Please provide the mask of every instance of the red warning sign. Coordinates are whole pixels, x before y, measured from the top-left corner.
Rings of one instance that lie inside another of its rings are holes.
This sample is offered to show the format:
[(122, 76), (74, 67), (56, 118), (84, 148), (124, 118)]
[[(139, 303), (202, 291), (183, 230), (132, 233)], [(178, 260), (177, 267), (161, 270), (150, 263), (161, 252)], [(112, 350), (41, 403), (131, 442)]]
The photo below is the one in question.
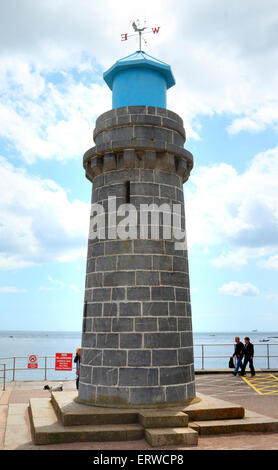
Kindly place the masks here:
[(36, 363), (28, 363), (28, 369), (37, 369), (38, 368), (38, 364)]
[(73, 356), (72, 353), (56, 353), (55, 358), (55, 370), (58, 371), (62, 371), (60, 370), (67, 371), (71, 371), (72, 369), (72, 360)]
[(29, 369), (36, 369), (38, 368), (38, 364), (37, 362), (38, 358), (37, 355), (30, 355), (28, 359), (29, 359), (28, 366)]

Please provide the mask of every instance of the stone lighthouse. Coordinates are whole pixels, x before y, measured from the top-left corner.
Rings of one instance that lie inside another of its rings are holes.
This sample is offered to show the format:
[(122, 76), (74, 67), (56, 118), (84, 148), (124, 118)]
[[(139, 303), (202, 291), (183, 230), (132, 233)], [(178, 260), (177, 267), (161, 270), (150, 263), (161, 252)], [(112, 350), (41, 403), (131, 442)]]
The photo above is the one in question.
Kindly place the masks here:
[[(92, 205), (100, 209), (98, 215), (91, 213), (91, 223), (101, 219), (104, 224), (96, 233), (91, 228), (89, 233), (83, 324), (80, 381), (77, 401), (94, 405), (125, 408), (170, 407), (191, 402), (195, 396), (192, 329), (188, 264), (185, 238), (185, 222), (183, 184), (187, 181), (193, 166), (193, 155), (184, 149), (185, 135), (182, 119), (175, 113), (167, 109), (166, 100), (167, 89), (173, 86), (175, 82), (170, 66), (142, 51), (138, 51), (116, 62), (104, 75), (104, 80), (112, 91), (112, 109), (99, 116), (94, 131), (94, 146), (85, 153), (83, 162), (87, 177), (92, 183)], [(123, 220), (130, 221), (128, 228), (123, 230)]]

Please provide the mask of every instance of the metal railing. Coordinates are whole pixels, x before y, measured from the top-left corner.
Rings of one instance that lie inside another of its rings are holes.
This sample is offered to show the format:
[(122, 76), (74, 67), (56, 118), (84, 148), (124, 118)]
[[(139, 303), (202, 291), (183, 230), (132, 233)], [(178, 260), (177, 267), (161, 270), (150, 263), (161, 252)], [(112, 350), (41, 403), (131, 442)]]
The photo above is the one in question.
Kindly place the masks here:
[(1, 380), (3, 381), (2, 386), (2, 390), (5, 391), (6, 381), (6, 364), (0, 364), (0, 382)]
[[(24, 356), (13, 356), (9, 357), (0, 357), (0, 360), (12, 361), (12, 366), (7, 368), (7, 364), (4, 364), (5, 375), (7, 378), (7, 372), (12, 372), (12, 381), (15, 381), (15, 372), (18, 371), (28, 371), (29, 369), (25, 367), (16, 367), (16, 362), (18, 359), (23, 360), (21, 359), (28, 361), (28, 357)], [(38, 356), (38, 359), (43, 359), (44, 365), (44, 367), (38, 367), (34, 370), (44, 370), (44, 379), (46, 382), (47, 378), (47, 371), (50, 370), (55, 370), (55, 367), (48, 367), (48, 359), (55, 359), (55, 356)]]
[[(231, 343), (219, 344), (209, 343), (207, 344), (194, 344), (194, 348), (195, 352), (194, 356), (194, 360), (201, 360), (201, 370), (205, 370), (205, 360), (212, 359), (229, 359), (233, 353), (235, 344)], [(12, 381), (16, 381), (16, 371), (28, 371), (27, 366), (23, 367), (17, 367), (18, 360), (24, 360), (28, 363), (28, 357), (24, 356), (12, 356), (10, 357), (0, 357), (0, 361), (6, 360), (6, 364), (0, 363), (0, 373), (2, 369), (4, 380), (4, 387), (7, 380), (7, 373), (11, 372)], [(258, 343), (253, 343), (256, 348), (255, 353), (255, 360), (259, 358), (264, 358), (266, 361), (266, 369), (270, 369), (270, 358), (278, 358), (278, 354), (270, 354), (270, 348), (273, 346), (278, 349), (278, 343), (270, 343), (266, 344)], [(43, 371), (44, 381), (48, 380), (48, 376), (47, 372), (51, 370), (55, 370), (55, 367), (49, 367), (49, 361), (47, 360), (55, 359), (55, 356), (38, 356), (38, 362), (43, 364), (43, 366), (38, 366), (35, 370), (39, 370)], [(224, 347), (229, 348), (230, 354), (214, 355), (206, 355), (205, 348), (209, 348), (213, 348)], [(265, 354), (256, 354), (257, 346), (266, 348)], [(197, 348), (201, 348), (201, 355), (196, 355)], [(276, 369), (278, 369), (278, 360)], [(195, 369), (198, 370), (196, 367), (195, 365)]]
[[(233, 348), (235, 343), (221, 343), (223, 344), (217, 343), (218, 344), (210, 343), (207, 344), (195, 344), (194, 347), (201, 347), (201, 355), (194, 355), (194, 359), (201, 359), (201, 369), (205, 371), (205, 359), (217, 359), (224, 358), (229, 359), (232, 355), (234, 351), (231, 348), (231, 354), (226, 355), (213, 355), (205, 356), (205, 347), (229, 347)], [(266, 344), (258, 343), (253, 343), (254, 347), (266, 347), (266, 354), (263, 355), (259, 354), (255, 354), (255, 358), (266, 358), (266, 369), (270, 369), (270, 358), (278, 358), (278, 355), (270, 354), (270, 346), (276, 346), (278, 349), (278, 343), (270, 343)]]

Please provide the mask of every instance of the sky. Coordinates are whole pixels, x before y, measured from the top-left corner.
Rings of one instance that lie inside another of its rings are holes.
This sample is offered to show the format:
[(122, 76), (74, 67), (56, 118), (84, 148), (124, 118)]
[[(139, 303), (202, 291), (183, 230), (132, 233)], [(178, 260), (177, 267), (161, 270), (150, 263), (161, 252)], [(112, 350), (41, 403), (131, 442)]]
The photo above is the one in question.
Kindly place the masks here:
[(189, 180), (184, 186), (190, 271), (193, 331), (278, 331), (278, 34), (278, 0), (236, 0), (232, 2), (217, 0), (160, 0), (133, 2), (122, 0), (10, 0), (0, 3), (0, 307), (0, 330), (81, 331), (84, 291), (87, 242), (89, 223), (91, 183), (85, 178), (82, 162), (83, 153), (93, 145), (93, 131), (96, 117), (112, 107), (111, 92), (101, 76), (115, 61), (137, 50), (136, 38), (121, 42), (121, 33), (132, 33), (131, 21), (139, 18), (150, 26), (160, 26), (159, 34), (148, 36), (145, 52), (171, 65), (177, 84), (168, 91), (167, 107), (183, 118), (187, 136), (185, 147), (193, 153), (195, 165)]

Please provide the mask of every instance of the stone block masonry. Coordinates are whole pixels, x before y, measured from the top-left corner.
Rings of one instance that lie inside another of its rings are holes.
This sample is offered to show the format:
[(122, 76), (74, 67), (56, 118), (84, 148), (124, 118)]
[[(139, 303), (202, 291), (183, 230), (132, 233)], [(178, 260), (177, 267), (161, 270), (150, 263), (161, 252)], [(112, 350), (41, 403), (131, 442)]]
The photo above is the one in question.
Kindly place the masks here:
[[(186, 249), (177, 250), (175, 236), (165, 239), (161, 229), (157, 239), (151, 239), (151, 222), (147, 219), (146, 230), (149, 236), (146, 240), (140, 237), (139, 220), (135, 239), (108, 239), (108, 230), (111, 226), (106, 226), (103, 237), (88, 240), (88, 248), (79, 392), (78, 401), (102, 406), (121, 407), (172, 406), (179, 403), (187, 403), (195, 397), (192, 330), (188, 262)], [(188, 178), (193, 165), (193, 156), (184, 149), (185, 134), (181, 117), (166, 109), (143, 106), (113, 109), (97, 118), (94, 139), (97, 145), (84, 154), (84, 166), (87, 178), (93, 183), (92, 203), (102, 204), (106, 217), (108, 213), (108, 198), (116, 196), (116, 210), (122, 203), (131, 203), (139, 212), (142, 204), (168, 204), (171, 208), (175, 203), (182, 206), (181, 226), (185, 227), (183, 184)], [(116, 213), (114, 222), (122, 219)], [(162, 225), (162, 213), (157, 224)]]

